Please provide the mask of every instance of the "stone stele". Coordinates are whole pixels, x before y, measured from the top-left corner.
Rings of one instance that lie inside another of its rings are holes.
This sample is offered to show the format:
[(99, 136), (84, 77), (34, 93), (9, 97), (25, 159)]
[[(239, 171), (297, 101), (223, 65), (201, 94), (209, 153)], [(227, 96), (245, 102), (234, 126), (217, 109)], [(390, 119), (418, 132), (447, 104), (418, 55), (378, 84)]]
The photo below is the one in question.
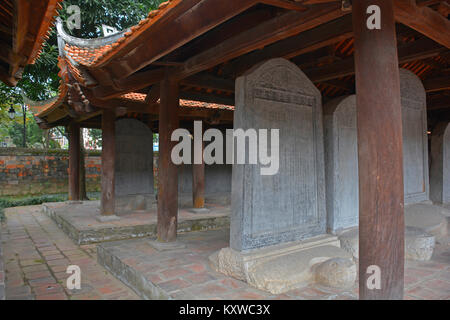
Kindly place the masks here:
[[(327, 208), (327, 224), (329, 232), (338, 233), (344, 229), (358, 226), (358, 214), (359, 210), (358, 195), (358, 154), (356, 116), (356, 95), (336, 98), (324, 106), (324, 123), (326, 174)], [(408, 70), (400, 69), (400, 75), (402, 110), (403, 135), (405, 204), (410, 205), (419, 204), (429, 199), (428, 141), (427, 135), (426, 96), (425, 90), (419, 78)], [(409, 205), (406, 209), (406, 215), (411, 210)], [(429, 212), (425, 210), (423, 214), (425, 215)]]
[(327, 227), (332, 233), (338, 230), (358, 226), (358, 209), (359, 205), (358, 182), (358, 155), (356, 115), (356, 96), (352, 95), (335, 99), (331, 101), (324, 106), (324, 125), (326, 176), (327, 208)]
[(115, 184), (116, 206), (118, 212), (124, 212), (138, 210), (147, 210), (154, 206), (155, 201), (153, 181), (153, 137), (151, 129), (140, 121), (133, 119), (121, 119), (116, 122), (116, 153)]
[(402, 108), (403, 142), (404, 174), (405, 204), (417, 203), (429, 200), (429, 180), (428, 157), (427, 115), (426, 110), (426, 93), (423, 85), (420, 79), (412, 72), (404, 69), (400, 69), (400, 80)]
[[(336, 237), (326, 235), (326, 221), (324, 167), (321, 95), (319, 91), (297, 66), (284, 59), (273, 59), (253, 68), (236, 81), (236, 109), (234, 115), (234, 129), (279, 129), (279, 170), (277, 174), (270, 176), (261, 175), (262, 164), (233, 164), (232, 181), (232, 201), (230, 235), (230, 246), (211, 256), (211, 265), (215, 270), (245, 281), (257, 288), (274, 293), (285, 292), (315, 279), (312, 268), (315, 264), (337, 257), (350, 259), (351, 255), (340, 248)], [(272, 144), (268, 142), (268, 155), (272, 152)]]
[(450, 122), (441, 122), (432, 130), (431, 147), (431, 160), (430, 183), (430, 196), (432, 201), (436, 203), (445, 205), (450, 204)]

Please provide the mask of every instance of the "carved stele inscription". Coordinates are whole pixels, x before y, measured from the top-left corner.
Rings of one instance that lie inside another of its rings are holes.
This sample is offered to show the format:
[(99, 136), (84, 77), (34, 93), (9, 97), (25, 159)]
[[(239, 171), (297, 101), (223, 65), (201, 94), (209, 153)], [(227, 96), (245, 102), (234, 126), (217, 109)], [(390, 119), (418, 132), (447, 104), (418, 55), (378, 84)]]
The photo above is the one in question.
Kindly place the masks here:
[(116, 196), (140, 195), (153, 194), (153, 139), (151, 130), (143, 123), (134, 119), (121, 119), (116, 122), (116, 157), (115, 180), (115, 190)]
[[(326, 188), (327, 194), (327, 221), (328, 229), (333, 232), (345, 228), (357, 226), (359, 209), (358, 198), (358, 159), (356, 115), (356, 95), (339, 98), (327, 104), (324, 108), (326, 178), (327, 184)], [(425, 201), (429, 199), (427, 130), (425, 91), (419, 78), (409, 71), (400, 68), (400, 76), (402, 107), (404, 178), (405, 204)]]
[(426, 93), (420, 79), (413, 73), (404, 69), (400, 69), (400, 78), (402, 105), (403, 144), (405, 204), (416, 203), (429, 200), (429, 180), (428, 157), (427, 117), (426, 112)]
[(431, 147), (431, 160), (430, 183), (430, 197), (433, 202), (444, 204), (450, 204), (450, 123), (446, 122), (441, 122), (432, 130)]
[(324, 106), (325, 161), (327, 202), (327, 226), (330, 231), (334, 232), (338, 230), (356, 226), (358, 225), (358, 157), (356, 111), (356, 96), (352, 95), (335, 99)]
[[(261, 176), (260, 165), (233, 165), (231, 233), (230, 246), (237, 251), (263, 247), (280, 243), (303, 239), (325, 233), (326, 225), (325, 206), (322, 116), (320, 92), (298, 67), (284, 59), (274, 59), (252, 69), (236, 81), (236, 110), (234, 116), (234, 129), (280, 129), (279, 164), (278, 174), (271, 176)], [(269, 155), (271, 149), (268, 141)]]
[(443, 150), (443, 203), (448, 204), (450, 204), (450, 124), (448, 124), (444, 133)]

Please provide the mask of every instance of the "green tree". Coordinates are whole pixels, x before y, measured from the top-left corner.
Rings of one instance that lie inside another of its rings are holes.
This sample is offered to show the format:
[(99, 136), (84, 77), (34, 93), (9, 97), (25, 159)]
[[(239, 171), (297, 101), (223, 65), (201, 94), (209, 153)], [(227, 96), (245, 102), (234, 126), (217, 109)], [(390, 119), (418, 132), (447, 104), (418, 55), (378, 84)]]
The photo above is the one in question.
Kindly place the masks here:
[[(67, 12), (67, 8), (71, 5), (76, 5), (80, 7), (81, 11), (81, 29), (65, 30), (74, 36), (82, 38), (94, 38), (102, 36), (101, 25), (104, 24), (123, 30), (134, 25), (147, 16), (149, 11), (156, 8), (163, 0), (67, 0), (62, 3), (63, 7), (58, 14), (64, 22), (71, 16)], [(30, 65), (25, 68), (22, 78), (16, 88), (11, 88), (0, 82), (0, 104), (12, 101), (16, 103), (22, 103), (21, 92), (25, 93), (28, 97), (34, 100), (42, 100), (47, 99), (56, 95), (58, 91), (59, 85), (58, 69), (57, 62), (58, 52), (56, 30), (52, 28), (49, 38), (43, 46), (43, 50), (39, 58), (34, 65)]]
[[(23, 103), (22, 93), (34, 100), (44, 100), (57, 95), (60, 81), (58, 74), (59, 70), (57, 65), (58, 57), (57, 37), (55, 28), (52, 28), (48, 40), (44, 43), (42, 53), (34, 65), (30, 65), (25, 68), (22, 78), (16, 87), (12, 88), (0, 82), (0, 138), (10, 134), (15, 141), (20, 140), (23, 135), (19, 129), (20, 121), (17, 116), (11, 129), (11, 122), (6, 115), (11, 103), (16, 104)], [(164, 0), (65, 0), (59, 14), (64, 22), (71, 16), (67, 13), (67, 8), (72, 5), (78, 5), (81, 10), (81, 29), (65, 30), (71, 35), (82, 38), (94, 38), (102, 36), (101, 25), (105, 24), (123, 30), (136, 24), (142, 19), (146, 17), (151, 10), (156, 8)], [(39, 143), (43, 138), (43, 133), (39, 134), (34, 119), (26, 121), (31, 124), (27, 129), (32, 142)], [(101, 143), (101, 131), (91, 131), (92, 137)], [(23, 145), (20, 141), (17, 146)], [(17, 105), (16, 110), (21, 110)]]
[(102, 130), (100, 129), (89, 129), (88, 132), (91, 142), (91, 147), (94, 149), (98, 149), (102, 147)]

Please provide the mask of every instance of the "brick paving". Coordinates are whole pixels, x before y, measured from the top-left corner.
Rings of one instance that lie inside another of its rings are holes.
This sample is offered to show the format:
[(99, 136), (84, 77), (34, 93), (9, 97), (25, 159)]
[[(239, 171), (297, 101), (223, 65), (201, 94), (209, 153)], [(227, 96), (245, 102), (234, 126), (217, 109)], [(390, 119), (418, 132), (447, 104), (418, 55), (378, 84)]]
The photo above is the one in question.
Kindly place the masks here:
[[(140, 299), (133, 291), (118, 280), (96, 262), (96, 250), (94, 245), (76, 246), (46, 215), (41, 212), (41, 206), (31, 206), (6, 210), (7, 221), (1, 226), (1, 244), (3, 248), (3, 258), (5, 270), (6, 300), (65, 300), (69, 299), (81, 300)], [(66, 280), (69, 275), (66, 271), (69, 265), (78, 265), (81, 270), (81, 290), (68, 290), (66, 286)], [(0, 270), (0, 288), (3, 277)]]
[[(6, 299), (139, 299), (138, 295), (100, 266), (96, 259), (97, 245), (77, 246), (42, 212), (40, 206), (7, 209), (7, 221), (1, 229), (5, 273), (3, 277), (6, 287)], [(187, 244), (187, 249), (170, 252), (158, 252), (148, 245), (148, 239), (127, 240), (100, 244), (101, 248), (111, 253), (136, 274), (144, 275), (145, 280), (167, 293), (173, 299), (297, 299), (301, 300), (322, 299), (332, 299), (341, 300), (356, 299), (358, 291), (356, 286), (348, 290), (337, 290), (315, 285), (297, 289), (281, 295), (272, 295), (253, 288), (243, 282), (229, 278), (210, 269), (207, 259), (209, 254), (228, 245), (228, 229), (202, 232), (196, 232), (180, 235), (180, 239)], [(437, 245), (432, 261), (426, 262), (407, 261), (405, 279), (405, 299), (450, 299), (450, 240)], [(82, 289), (77, 292), (68, 290), (65, 285), (65, 280), (68, 276), (65, 271), (68, 265), (79, 265), (82, 272)], [(2, 279), (0, 267), (0, 289)]]
[[(142, 297), (149, 298), (153, 295), (159, 295), (176, 299), (285, 299), (294, 299), (307, 300), (311, 299), (338, 300), (356, 299), (358, 295), (358, 290), (356, 286), (347, 290), (340, 290), (328, 288), (314, 284), (279, 295), (274, 295), (261, 291), (249, 286), (244, 282), (232, 279), (211, 269), (208, 260), (208, 256), (221, 248), (228, 246), (229, 229), (201, 232), (192, 232), (187, 234), (179, 235), (179, 240), (186, 244), (186, 248), (173, 251), (159, 252), (151, 247), (146, 239), (113, 242), (100, 244), (99, 261), (115, 274), (119, 274), (123, 277), (131, 276), (129, 285), (136, 287)], [(426, 262), (407, 261), (405, 271), (406, 299), (450, 299), (450, 245), (438, 245), (432, 261)], [(142, 282), (135, 284), (133, 277), (147, 279), (144, 286)], [(151, 286), (152, 290), (144, 290)]]

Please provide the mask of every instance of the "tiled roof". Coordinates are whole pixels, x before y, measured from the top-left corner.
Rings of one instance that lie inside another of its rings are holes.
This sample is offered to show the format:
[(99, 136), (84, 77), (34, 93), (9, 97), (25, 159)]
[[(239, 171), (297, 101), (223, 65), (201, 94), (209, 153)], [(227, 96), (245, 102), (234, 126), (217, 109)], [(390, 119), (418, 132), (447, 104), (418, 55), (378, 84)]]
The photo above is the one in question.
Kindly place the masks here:
[[(45, 114), (49, 112), (53, 109), (59, 107), (66, 99), (67, 94), (68, 90), (67, 86), (62, 82), (61, 83), (58, 96), (48, 100), (41, 102), (31, 101), (27, 101), (27, 105), (31, 110), (36, 117), (40, 117)], [(190, 100), (180, 99), (180, 107), (183, 108), (211, 109), (216, 109), (234, 111), (234, 106), (219, 104), (202, 102)], [(120, 96), (119, 99), (127, 101), (144, 102), (146, 98), (146, 94), (136, 93), (135, 92), (126, 94)]]
[(34, 64), (42, 52), (42, 48), (43, 44), (48, 38), (50, 34), (50, 30), (53, 25), (55, 21), (55, 17), (57, 16), (59, 10), (62, 8), (61, 3), (64, 0), (49, 0), (48, 4), (44, 19), (43, 20), (38, 31), (34, 45), (30, 56), (28, 60), (28, 64)]
[(118, 38), (115, 42), (97, 47), (84, 47), (71, 44), (66, 44), (65, 49), (66, 53), (74, 60), (78, 63), (85, 66), (93, 67), (98, 65), (114, 55), (114, 53), (123, 48), (126, 44), (134, 39), (151, 26), (174, 7), (179, 4), (182, 0), (170, 0), (160, 4), (158, 9), (151, 11), (146, 18), (142, 20), (128, 31), (124, 33), (122, 37)]
[(61, 80), (60, 81), (59, 91), (58, 95), (50, 99), (43, 101), (33, 101), (24, 96), (25, 103), (35, 116), (39, 117), (49, 112), (53, 109), (60, 106), (65, 100), (67, 95), (68, 89), (66, 85), (67, 77), (67, 70), (65, 61), (63, 58), (59, 57), (58, 65), (61, 71), (58, 74)]
[(78, 47), (74, 45), (66, 44), (65, 49), (66, 54), (76, 62), (85, 66), (91, 66), (95, 65), (98, 59), (103, 56), (103, 54), (111, 49), (113, 45), (107, 45), (95, 48), (88, 48)]
[[(190, 108), (211, 109), (234, 110), (234, 106), (219, 104), (202, 102), (190, 100), (180, 99), (180, 107), (185, 108)], [(141, 102), (144, 102), (146, 98), (146, 94), (131, 92), (133, 93), (128, 93), (120, 96), (119, 99), (129, 100)]]

